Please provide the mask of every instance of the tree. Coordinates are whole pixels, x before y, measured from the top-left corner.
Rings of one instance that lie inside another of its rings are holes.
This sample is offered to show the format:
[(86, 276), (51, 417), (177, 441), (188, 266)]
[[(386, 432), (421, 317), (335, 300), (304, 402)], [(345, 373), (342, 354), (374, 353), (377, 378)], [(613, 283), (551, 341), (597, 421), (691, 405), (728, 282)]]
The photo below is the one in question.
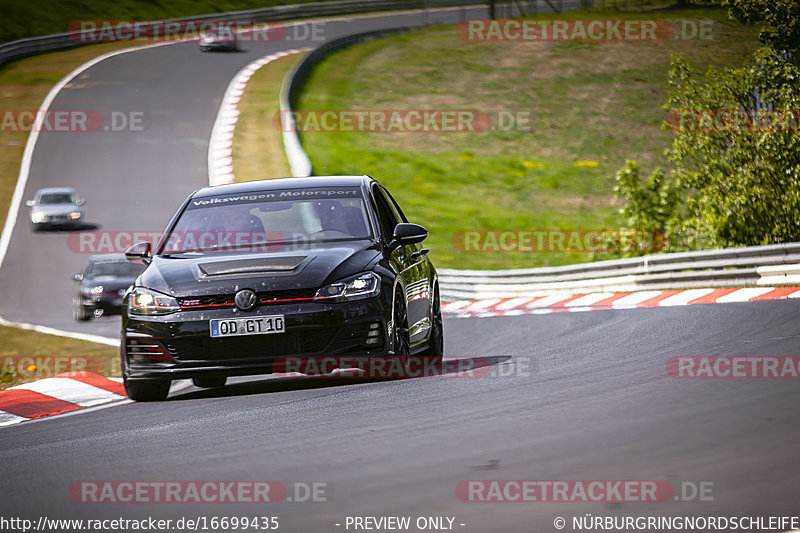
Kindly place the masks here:
[[(665, 229), (672, 250), (800, 241), (800, 70), (791, 58), (797, 58), (800, 0), (729, 0), (731, 15), (744, 22), (761, 21), (765, 24), (760, 37), (768, 45), (756, 52), (746, 67), (711, 70), (701, 81), (690, 64), (680, 57), (673, 57), (669, 80), (670, 92), (665, 108), (672, 118), (664, 125), (676, 133), (669, 154), (670, 167), (666, 173), (656, 170), (646, 187), (638, 183), (638, 167), (629, 163), (617, 176), (617, 193), (629, 201), (622, 213), (632, 223)], [(794, 29), (785, 27), (780, 17), (793, 7)], [(756, 92), (765, 106), (754, 106)], [(772, 10), (766, 2), (777, 5)]]

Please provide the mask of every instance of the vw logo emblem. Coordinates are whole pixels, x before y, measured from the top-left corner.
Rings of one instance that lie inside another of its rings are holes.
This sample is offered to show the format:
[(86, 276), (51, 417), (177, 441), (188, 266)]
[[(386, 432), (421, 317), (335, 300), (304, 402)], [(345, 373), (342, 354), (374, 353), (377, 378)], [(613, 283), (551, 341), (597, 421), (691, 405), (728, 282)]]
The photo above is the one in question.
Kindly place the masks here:
[(235, 303), (237, 307), (241, 310), (246, 311), (252, 309), (255, 305), (257, 301), (256, 293), (249, 289), (243, 289), (236, 293), (235, 298)]

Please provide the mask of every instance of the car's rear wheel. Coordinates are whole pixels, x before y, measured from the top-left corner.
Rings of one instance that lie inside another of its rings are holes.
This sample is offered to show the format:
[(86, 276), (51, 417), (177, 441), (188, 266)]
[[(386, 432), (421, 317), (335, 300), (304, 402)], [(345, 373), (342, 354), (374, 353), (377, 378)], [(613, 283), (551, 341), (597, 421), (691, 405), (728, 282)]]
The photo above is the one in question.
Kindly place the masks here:
[(125, 379), (124, 384), (126, 392), (129, 398), (136, 401), (160, 401), (166, 399), (170, 389), (171, 382), (159, 380), (129, 380)]
[(200, 377), (192, 378), (192, 381), (195, 386), (201, 388), (213, 388), (222, 387), (225, 385), (227, 377), (225, 376), (220, 377), (216, 376), (212, 376), (210, 377)]
[(438, 284), (434, 288), (432, 307), (432, 321), (429, 339), (429, 345), (424, 351), (416, 356), (420, 358), (432, 363), (437, 364), (442, 361), (444, 353), (444, 345), (443, 328), (441, 308)]

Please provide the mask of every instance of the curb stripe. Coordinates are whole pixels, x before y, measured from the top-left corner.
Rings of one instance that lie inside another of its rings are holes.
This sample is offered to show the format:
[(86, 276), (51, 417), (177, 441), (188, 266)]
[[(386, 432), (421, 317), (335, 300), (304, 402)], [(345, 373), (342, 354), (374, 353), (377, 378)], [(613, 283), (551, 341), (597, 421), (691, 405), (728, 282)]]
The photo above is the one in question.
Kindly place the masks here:
[(39, 418), (74, 410), (81, 408), (78, 405), (45, 395), (34, 391), (22, 389), (9, 389), (0, 393), (0, 410), (21, 417), (29, 419)]
[(636, 305), (637, 308), (643, 308), (658, 307), (661, 301), (665, 300), (678, 293), (680, 291), (664, 291), (659, 295), (644, 301)]
[(127, 399), (122, 383), (90, 372), (79, 371), (63, 373), (56, 376), (24, 384), (0, 391), (0, 426), (6, 426), (26, 421), (104, 404), (109, 404)]
[(708, 295), (713, 292), (713, 289), (692, 289), (675, 294), (666, 299), (660, 301), (658, 306), (672, 306), (687, 305), (692, 301)]
[(84, 371), (75, 371), (62, 374), (59, 377), (67, 377), (80, 382), (106, 391), (123, 397), (127, 396), (124, 389), (124, 385), (120, 382), (114, 381), (95, 373)]
[(800, 290), (796, 287), (789, 287), (787, 288), (777, 288), (760, 296), (751, 299), (751, 301), (771, 300), (776, 299), (781, 299), (789, 297)]
[(82, 407), (87, 407), (109, 402), (123, 397), (104, 390), (67, 378), (60, 377), (45, 379), (15, 387), (12, 390), (29, 390), (35, 392)]
[(460, 318), (476, 318), (593, 311), (600, 310), (664, 307), (705, 304), (762, 301), (796, 298), (800, 298), (800, 287), (752, 287), (748, 288), (670, 290), (662, 291), (653, 290), (649, 291), (612, 293), (607, 292), (553, 295), (533, 298), (521, 297), (500, 299), (462, 300), (442, 304), (442, 312)]
[(692, 304), (701, 304), (714, 303), (718, 302), (720, 298), (737, 291), (739, 289), (717, 289), (706, 295), (696, 299), (687, 303)]

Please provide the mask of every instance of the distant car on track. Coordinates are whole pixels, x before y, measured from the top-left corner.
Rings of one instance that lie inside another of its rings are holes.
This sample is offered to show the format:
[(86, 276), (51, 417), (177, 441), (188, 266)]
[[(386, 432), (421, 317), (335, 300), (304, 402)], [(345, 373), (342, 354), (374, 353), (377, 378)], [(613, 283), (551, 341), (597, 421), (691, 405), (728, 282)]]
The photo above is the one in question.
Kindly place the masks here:
[(106, 315), (120, 314), (124, 293), (144, 269), (144, 265), (130, 263), (123, 253), (94, 255), (89, 257), (82, 272), (76, 274), (72, 277), (77, 283), (74, 299), (75, 320), (84, 321)]
[(221, 24), (216, 27), (206, 31), (201, 35), (199, 43), (201, 50), (205, 52), (210, 51), (237, 51), (238, 47), (237, 40), (237, 34), (230, 25)]
[(84, 213), (82, 207), (85, 203), (74, 189), (69, 187), (52, 187), (38, 190), (35, 194), (33, 199), (25, 203), (31, 209), (29, 214), (32, 228), (35, 231), (41, 228), (64, 227), (73, 227), (80, 226), (83, 222)]
[(167, 397), (171, 380), (191, 377), (199, 387), (223, 386), (228, 376), (270, 373), (278, 358), (296, 356), (380, 356), (403, 365), (427, 359), (439, 362), (443, 354), (443, 333), (437, 274), (420, 243), (429, 235), (424, 227), (409, 223), (399, 206), (384, 187), (368, 175), (274, 179), (203, 188), (189, 196), (173, 218), (153, 252), (149, 243), (134, 244), (126, 253), (129, 260), (149, 265), (126, 295), (122, 312), (121, 361), (126, 391), (133, 400), (158, 400)]

